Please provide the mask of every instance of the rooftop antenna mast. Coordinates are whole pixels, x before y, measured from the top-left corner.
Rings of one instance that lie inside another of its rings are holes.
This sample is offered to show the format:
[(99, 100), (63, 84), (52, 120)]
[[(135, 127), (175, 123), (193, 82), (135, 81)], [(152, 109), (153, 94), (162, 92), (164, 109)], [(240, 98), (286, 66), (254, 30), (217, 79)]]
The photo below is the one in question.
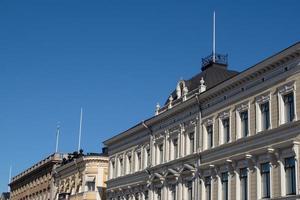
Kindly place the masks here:
[(58, 122), (57, 126), (56, 139), (56, 144), (55, 153), (59, 152), (58, 151), (59, 138), (60, 134), (60, 123)]
[(82, 120), (83, 110), (81, 106), (80, 119), (79, 134), (78, 149), (78, 153), (80, 151), (81, 145), (81, 140), (82, 126)]
[(8, 193), (10, 190), (10, 186), (9, 185), (11, 182), (11, 178), (12, 174), (11, 176), (12, 172), (12, 166), (10, 166), (9, 173), (8, 186)]
[(215, 28), (216, 23), (215, 14), (215, 10), (213, 13), (213, 53), (212, 58), (213, 56), (213, 62), (217, 61), (216, 60), (216, 26)]

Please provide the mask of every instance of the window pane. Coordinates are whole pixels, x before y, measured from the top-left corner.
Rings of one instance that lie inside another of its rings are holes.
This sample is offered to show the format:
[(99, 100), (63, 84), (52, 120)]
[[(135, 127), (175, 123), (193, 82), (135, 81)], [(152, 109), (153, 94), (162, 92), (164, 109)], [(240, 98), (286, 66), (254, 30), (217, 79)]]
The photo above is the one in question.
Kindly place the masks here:
[(145, 191), (144, 196), (145, 200), (149, 200), (149, 195), (148, 191)]
[(247, 136), (248, 134), (248, 111), (243, 111), (245, 112), (240, 113), (241, 123), (241, 132), (243, 137)]
[(159, 159), (160, 163), (163, 163), (163, 145), (159, 145), (159, 157), (160, 161)]
[(229, 142), (230, 138), (230, 132), (229, 119), (225, 119), (222, 121), (223, 125), (223, 135), (224, 143), (225, 143)]
[(189, 135), (190, 145), (190, 153), (193, 153), (194, 151), (194, 133), (190, 133)]
[(248, 194), (247, 195), (248, 191), (248, 187), (247, 182), (248, 184), (247, 175), (247, 168), (243, 168), (241, 169), (240, 170), (240, 181), (241, 195), (241, 199), (243, 200), (247, 200)]
[(205, 180), (205, 186), (206, 200), (211, 200), (211, 178), (210, 177), (206, 177)]
[(269, 163), (265, 163), (261, 165), (261, 173), (262, 189), (262, 197), (265, 198), (269, 198), (270, 196), (270, 165)]
[(137, 154), (138, 161), (137, 165), (138, 163), (138, 170), (142, 169), (141, 168), (141, 154), (139, 151)]
[(211, 125), (209, 126), (207, 126), (207, 144), (208, 148), (211, 148), (213, 145), (213, 126)]
[(174, 139), (173, 141), (174, 153), (173, 158), (177, 158), (178, 154), (178, 139)]
[(222, 200), (228, 200), (228, 173), (226, 172), (224, 173), (222, 173), (221, 181), (222, 185)]
[(269, 115), (270, 114), (269, 111), (269, 102), (268, 102), (266, 103), (265, 103), (260, 106), (261, 108), (261, 128), (262, 130), (266, 130), (268, 129), (270, 124)]
[(150, 164), (150, 149), (148, 149), (146, 150), (147, 158), (147, 166), (151, 165)]
[(188, 189), (188, 200), (192, 200), (193, 194), (193, 190), (192, 181), (189, 181), (187, 185)]
[(296, 193), (296, 189), (295, 172), (295, 161), (294, 157), (290, 157), (285, 159), (285, 169), (286, 187), (286, 193), (287, 195), (294, 194)]
[(293, 93), (289, 93), (291, 94), (288, 94), (283, 97), (284, 103), (284, 110), (285, 122), (290, 122), (294, 120), (294, 100)]
[(88, 191), (95, 191), (95, 182), (93, 181), (88, 181), (87, 183), (87, 187)]

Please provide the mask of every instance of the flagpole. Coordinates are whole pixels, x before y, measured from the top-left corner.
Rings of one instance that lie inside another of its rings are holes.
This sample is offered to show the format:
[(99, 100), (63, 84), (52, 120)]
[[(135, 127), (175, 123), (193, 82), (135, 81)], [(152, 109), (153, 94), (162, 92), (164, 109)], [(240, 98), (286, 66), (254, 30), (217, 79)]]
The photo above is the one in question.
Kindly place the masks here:
[(78, 149), (78, 153), (80, 151), (81, 145), (81, 141), (82, 127), (82, 120), (83, 110), (81, 106), (80, 119), (79, 134)]
[(60, 134), (60, 126), (59, 122), (57, 126), (56, 139), (56, 144), (55, 153), (59, 152), (58, 151), (59, 138)]
[(10, 192), (10, 186), (9, 185), (11, 181), (12, 167), (13, 166), (10, 166), (9, 173), (8, 186), (8, 192)]
[(215, 15), (215, 10), (213, 13), (213, 62), (217, 61), (216, 60), (216, 38), (215, 40), (216, 36), (216, 32), (215, 28), (216, 30), (215, 26), (216, 22)]

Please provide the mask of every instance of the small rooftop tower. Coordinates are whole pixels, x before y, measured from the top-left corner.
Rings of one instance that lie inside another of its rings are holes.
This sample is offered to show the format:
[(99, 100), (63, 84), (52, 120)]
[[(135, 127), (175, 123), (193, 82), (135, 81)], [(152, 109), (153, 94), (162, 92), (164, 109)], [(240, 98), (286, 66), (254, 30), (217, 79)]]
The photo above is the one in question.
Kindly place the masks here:
[(202, 59), (202, 72), (211, 66), (215, 65), (219, 65), (222, 66), (227, 67), (228, 61), (228, 55), (217, 54), (216, 51), (216, 21), (215, 12), (214, 10), (213, 17), (213, 39), (212, 44), (213, 42), (212, 50), (212, 54)]

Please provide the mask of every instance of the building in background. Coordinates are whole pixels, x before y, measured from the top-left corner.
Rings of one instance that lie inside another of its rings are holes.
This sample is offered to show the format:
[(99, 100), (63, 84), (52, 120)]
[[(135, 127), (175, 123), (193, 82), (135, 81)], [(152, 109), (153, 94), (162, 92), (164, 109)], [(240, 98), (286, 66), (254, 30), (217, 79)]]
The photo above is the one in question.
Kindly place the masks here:
[(0, 200), (9, 200), (10, 198), (10, 193), (8, 192), (3, 192), (0, 197)]
[(103, 143), (108, 147), (109, 161), (109, 179), (107, 183), (108, 199), (113, 200), (125, 199), (130, 200), (245, 200), (270, 199), (300, 199), (299, 147), (300, 141), (300, 43), (297, 43), (247, 69), (240, 73), (228, 70), (227, 65), (227, 56), (214, 54), (202, 60), (202, 71), (191, 79), (179, 81), (163, 107), (157, 106), (154, 116), (107, 140)]
[(101, 154), (97, 153), (91, 153), (84, 155), (83, 152), (69, 154), (68, 158), (63, 160), (62, 164), (54, 170), (54, 180), (57, 191), (53, 199), (58, 200), (62, 200), (66, 199), (73, 200), (106, 200), (106, 183), (108, 176), (108, 159), (106, 149)]
[(29, 168), (18, 175), (12, 178), (10, 185), (10, 200), (48, 200), (53, 199), (53, 195), (55, 194), (56, 190), (54, 186), (54, 183), (52, 175), (53, 173), (53, 169), (62, 162), (63, 158), (63, 154), (54, 153), (48, 157)]

